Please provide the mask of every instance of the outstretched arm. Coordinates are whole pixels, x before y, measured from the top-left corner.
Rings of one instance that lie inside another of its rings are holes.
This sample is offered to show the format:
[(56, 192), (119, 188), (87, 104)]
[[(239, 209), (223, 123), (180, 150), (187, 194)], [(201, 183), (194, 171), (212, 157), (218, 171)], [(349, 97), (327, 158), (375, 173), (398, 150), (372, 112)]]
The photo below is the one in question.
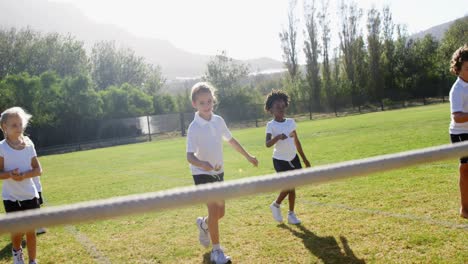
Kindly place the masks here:
[(235, 150), (241, 154), (251, 163), (256, 167), (257, 165), (258, 167), (258, 162), (255, 156), (253, 156), (246, 151), (235, 138), (231, 138), (228, 142)]
[(310, 162), (308, 161), (306, 156), (302, 148), (302, 146), (298, 137), (297, 134), (296, 130), (295, 129), (291, 134), (290, 136), (294, 137), (294, 141), (296, 148), (304, 163), (306, 167), (310, 167)]

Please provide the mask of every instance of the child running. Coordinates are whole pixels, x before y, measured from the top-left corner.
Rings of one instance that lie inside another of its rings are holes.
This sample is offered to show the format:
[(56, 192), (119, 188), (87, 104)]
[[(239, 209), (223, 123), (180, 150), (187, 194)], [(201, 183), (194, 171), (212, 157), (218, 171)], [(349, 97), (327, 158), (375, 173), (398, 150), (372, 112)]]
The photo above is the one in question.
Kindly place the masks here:
[[(468, 140), (468, 45), (464, 45), (455, 51), (450, 62), (451, 66), (450, 69), (453, 74), (457, 75), (457, 78), (452, 87), (449, 95), (451, 110), (451, 121), (449, 129), (450, 136), (452, 144)], [(468, 155), (460, 158), (459, 174), (460, 202), (460, 216), (468, 219)]]
[[(214, 89), (209, 83), (203, 82), (199, 82), (192, 87), (191, 95), (192, 105), (197, 111), (188, 129), (187, 136), (187, 161), (189, 162), (195, 185), (210, 183), (215, 182), (220, 182), (224, 180), (223, 152), (223, 140), (228, 141), (231, 146), (255, 166), (259, 164), (256, 158), (248, 153), (231, 134), (225, 123), (223, 118), (213, 113), (213, 107), (215, 102)], [(225, 255), (220, 245), (219, 230), (218, 221), (225, 215), (225, 205), (224, 201), (221, 201), (207, 204), (208, 210), (208, 217), (198, 217), (196, 222), (199, 230), (199, 240), (201, 245), (208, 247), (211, 239), (212, 245), (212, 249), (210, 257), (211, 262), (218, 264), (222, 264), (230, 262), (230, 257)]]
[[(41, 176), (42, 170), (34, 146), (30, 140), (22, 134), (25, 129), (31, 116), (19, 107), (14, 107), (6, 110), (0, 115), (0, 123), (5, 139), (0, 142), (0, 178), (4, 180), (2, 191), (2, 196), (5, 209), (7, 213), (39, 208), (39, 195), (32, 177)], [(15, 233), (11, 235), (13, 260), (15, 264), (23, 264), (24, 262), (21, 244), (24, 233)], [(36, 264), (36, 234), (35, 230), (26, 231), (26, 242), (29, 259), (30, 264)]]
[[(306, 167), (311, 167), (304, 153), (296, 131), (296, 124), (293, 118), (285, 118), (285, 112), (289, 104), (289, 98), (287, 94), (280, 90), (273, 90), (267, 97), (265, 101), (265, 111), (269, 112), (273, 115), (274, 119), (267, 123), (266, 130), (266, 147), (270, 147), (274, 145), (273, 158), (273, 164), (276, 172), (280, 172), (298, 169), (302, 168), (299, 158), (296, 151), (299, 153)], [(300, 220), (297, 218), (294, 211), (296, 194), (295, 189), (287, 190), (281, 191), (276, 200), (270, 206), (274, 219), (279, 222), (283, 222), (283, 218), (281, 213), (280, 206), (285, 197), (288, 196), (289, 201), (288, 224), (301, 224)]]

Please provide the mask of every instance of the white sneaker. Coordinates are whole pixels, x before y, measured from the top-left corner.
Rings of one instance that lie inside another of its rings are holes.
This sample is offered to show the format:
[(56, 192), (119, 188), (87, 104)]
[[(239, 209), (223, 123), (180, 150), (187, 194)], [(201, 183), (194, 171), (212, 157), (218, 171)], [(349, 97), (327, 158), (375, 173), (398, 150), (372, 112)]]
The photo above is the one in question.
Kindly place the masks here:
[(24, 264), (24, 261), (22, 248), (21, 248), (17, 251), (12, 250), (13, 259), (13, 263), (16, 264)]
[(44, 228), (38, 228), (37, 230), (36, 228), (36, 233), (37, 235), (46, 233), (48, 231)]
[(206, 248), (210, 245), (210, 236), (208, 228), (204, 228), (202, 224), (206, 223), (204, 217), (198, 217), (196, 221), (199, 232), (199, 240), (200, 244)]
[(270, 206), (270, 208), (272, 212), (273, 217), (276, 221), (281, 223), (282, 221), (283, 223), (283, 217), (282, 217), (280, 208), (275, 206), (275, 202), (273, 202)]
[(33, 260), (29, 261), (29, 264), (37, 264), (37, 261), (36, 260)]
[(301, 223), (301, 222), (297, 217), (294, 212), (289, 212), (288, 215), (288, 222), (289, 224), (293, 224), (296, 225)]
[(220, 264), (224, 264), (232, 262), (230, 256), (226, 256), (223, 251), (222, 249), (215, 249), (217, 250), (212, 250), (210, 257), (210, 258), (211, 263)]

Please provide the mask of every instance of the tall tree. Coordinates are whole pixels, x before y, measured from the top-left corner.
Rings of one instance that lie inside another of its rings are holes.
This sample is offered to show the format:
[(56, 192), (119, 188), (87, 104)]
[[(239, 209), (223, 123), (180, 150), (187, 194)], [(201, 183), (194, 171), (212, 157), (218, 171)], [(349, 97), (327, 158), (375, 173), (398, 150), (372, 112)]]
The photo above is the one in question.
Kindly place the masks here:
[(351, 96), (353, 107), (358, 107), (360, 112), (361, 100), (356, 81), (355, 70), (355, 52), (356, 46), (355, 42), (357, 41), (359, 34), (358, 29), (359, 21), (362, 15), (362, 10), (357, 7), (355, 3), (351, 1), (346, 4), (345, 1), (341, 1), (340, 8), (339, 6), (341, 21), (341, 27), (339, 35), (340, 39), (340, 46), (343, 56), (343, 64), (346, 76), (350, 84)]
[(395, 68), (396, 64), (395, 59), (395, 42), (393, 38), (395, 25), (394, 25), (391, 12), (389, 6), (384, 6), (382, 13), (383, 19), (382, 23), (383, 43), (381, 59), (382, 65), (382, 75), (383, 81), (382, 85), (385, 91), (385, 95), (392, 99), (397, 99), (397, 94), (395, 82)]
[(291, 80), (296, 80), (299, 74), (298, 59), (297, 46), (296, 48), (297, 40), (297, 21), (295, 17), (294, 10), (296, 6), (296, 0), (290, 0), (289, 4), (288, 17), (288, 23), (287, 28), (282, 30), (279, 34), (281, 45), (283, 51), (283, 55), (284, 63), (287, 69)]
[(322, 80), (323, 86), (327, 100), (328, 105), (331, 107), (333, 104), (333, 93), (334, 95), (333, 86), (331, 83), (331, 74), (329, 54), (330, 46), (330, 32), (331, 34), (329, 17), (330, 15), (328, 9), (329, 4), (329, 0), (321, 0), (321, 10), (318, 16), (318, 20), (321, 30), (322, 36), (322, 40), (321, 44), (322, 48)]
[(316, 110), (320, 109), (321, 85), (319, 74), (320, 67), (319, 66), (318, 59), (320, 50), (319, 49), (319, 41), (317, 29), (317, 13), (316, 4), (315, 0), (311, 0), (309, 4), (305, 4), (305, 14), (306, 28), (304, 46), (304, 51), (306, 58), (306, 76), (309, 88), (307, 93), (309, 100), (309, 107), (315, 106)]
[(217, 95), (218, 105), (217, 110), (221, 112), (227, 119), (236, 120), (243, 118), (247, 118), (249, 114), (244, 108), (239, 108), (239, 105), (246, 105), (253, 104), (255, 98), (252, 94), (252, 89), (245, 89), (242, 82), (247, 78), (249, 71), (248, 65), (238, 62), (227, 56), (226, 52), (223, 51), (220, 55), (215, 56), (207, 65), (207, 71), (202, 79), (213, 84), (217, 90)]
[(384, 89), (382, 81), (381, 64), (381, 58), (382, 46), (380, 38), (381, 24), (380, 12), (376, 8), (372, 8), (368, 11), (367, 24), (367, 28), (368, 32), (367, 41), (369, 60), (368, 67), (369, 65), (369, 87), (373, 95), (374, 99), (378, 101), (383, 112), (384, 108), (383, 102), (384, 94)]

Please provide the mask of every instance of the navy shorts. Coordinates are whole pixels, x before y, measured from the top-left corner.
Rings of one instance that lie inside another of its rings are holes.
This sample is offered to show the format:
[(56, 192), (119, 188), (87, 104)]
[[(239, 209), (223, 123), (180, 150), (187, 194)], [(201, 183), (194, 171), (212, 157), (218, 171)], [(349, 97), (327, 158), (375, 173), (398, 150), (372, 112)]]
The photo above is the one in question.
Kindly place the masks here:
[(203, 174), (193, 175), (193, 177), (195, 185), (205, 184), (215, 182), (220, 182), (224, 181), (224, 173), (222, 173), (215, 175)]
[[(464, 133), (466, 134), (450, 134), (450, 138), (452, 143), (456, 143), (468, 140), (468, 134)], [(468, 156), (465, 156), (460, 158), (460, 163), (463, 164), (468, 163)]]
[(17, 201), (3, 200), (5, 211), (8, 213), (12, 212), (23, 211), (32, 209), (36, 209), (40, 208), (40, 206), (38, 198), (34, 198), (30, 200)]
[(292, 159), (294, 160), (289, 161), (281, 160), (273, 158), (273, 164), (276, 171), (277, 172), (282, 172), (291, 170), (300, 169), (302, 168), (298, 155), (297, 155)]

